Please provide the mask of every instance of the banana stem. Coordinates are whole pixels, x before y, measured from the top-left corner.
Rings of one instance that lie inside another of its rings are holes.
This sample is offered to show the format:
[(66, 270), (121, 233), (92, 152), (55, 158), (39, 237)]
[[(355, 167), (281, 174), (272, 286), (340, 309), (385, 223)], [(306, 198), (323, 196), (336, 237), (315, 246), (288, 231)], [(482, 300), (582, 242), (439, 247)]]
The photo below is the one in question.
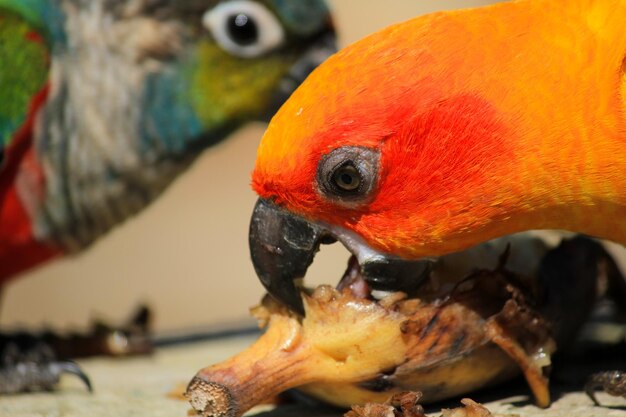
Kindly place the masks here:
[(254, 406), (290, 388), (312, 382), (318, 378), (315, 366), (310, 366), (314, 356), (309, 346), (302, 342), (301, 327), (295, 318), (281, 316), (273, 316), (265, 334), (247, 349), (224, 362), (200, 370), (189, 384), (185, 395), (197, 413), (203, 417), (239, 417)]

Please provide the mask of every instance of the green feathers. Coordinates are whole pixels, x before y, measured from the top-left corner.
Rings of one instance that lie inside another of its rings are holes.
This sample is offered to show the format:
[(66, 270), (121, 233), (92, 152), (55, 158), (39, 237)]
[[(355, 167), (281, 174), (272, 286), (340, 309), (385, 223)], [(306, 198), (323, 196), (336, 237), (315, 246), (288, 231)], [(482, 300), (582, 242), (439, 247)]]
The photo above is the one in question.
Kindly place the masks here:
[(45, 10), (49, 8), (49, 0), (0, 0), (0, 13), (4, 14), (4, 11), (11, 11), (18, 15), (30, 23), (39, 27), (43, 26), (43, 23)]
[[(3, 147), (16, 169), (0, 171), (0, 179), (10, 186), (16, 170), (34, 169), (45, 178), (31, 190), (28, 182), (17, 183), (36, 239), (72, 251), (81, 250), (118, 223), (142, 209), (174, 180), (204, 148), (214, 145), (247, 120), (267, 119), (317, 64), (334, 51), (334, 35), (324, 0), (303, 0), (302, 4), (280, 0), (165, 0), (153, 1), (117, 0), (0, 0), (0, 158)], [(22, 148), (32, 146), (32, 165), (22, 163), (10, 143), (28, 120), (29, 111), (36, 111), (36, 127)], [(40, 109), (32, 109), (33, 100), (49, 84), (50, 89)]]
[(45, 85), (48, 75), (48, 48), (42, 36), (30, 23), (10, 11), (2, 10), (2, 1), (0, 1), (0, 139), (0, 148), (6, 148), (15, 133), (25, 121), (32, 97)]

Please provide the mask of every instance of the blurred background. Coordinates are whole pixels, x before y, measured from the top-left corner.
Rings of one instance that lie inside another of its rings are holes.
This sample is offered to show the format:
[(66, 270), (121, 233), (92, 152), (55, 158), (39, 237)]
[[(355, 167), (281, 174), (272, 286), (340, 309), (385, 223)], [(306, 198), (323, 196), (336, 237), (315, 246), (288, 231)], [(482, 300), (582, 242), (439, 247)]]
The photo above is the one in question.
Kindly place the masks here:
[[(248, 314), (248, 308), (258, 302), (263, 293), (249, 259), (247, 240), (249, 218), (256, 198), (249, 185), (249, 178), (254, 162), (257, 145), (266, 125), (247, 125), (224, 143), (208, 151), (150, 207), (99, 241), (85, 253), (68, 259), (50, 263), (10, 283), (4, 291), (0, 305), (0, 324), (3, 328), (25, 326), (38, 328), (47, 325), (63, 328), (83, 327), (92, 316), (114, 321), (123, 321), (141, 301), (147, 303), (155, 312), (154, 328), (157, 332), (247, 325), (253, 323)], [(375, 0), (329, 0), (342, 47), (382, 27), (431, 11), (483, 5), (495, 2), (486, 0), (450, 0), (446, 1), (400, 0), (379, 1)], [(336, 283), (343, 273), (349, 254), (340, 244), (323, 247), (307, 276), (307, 283)]]

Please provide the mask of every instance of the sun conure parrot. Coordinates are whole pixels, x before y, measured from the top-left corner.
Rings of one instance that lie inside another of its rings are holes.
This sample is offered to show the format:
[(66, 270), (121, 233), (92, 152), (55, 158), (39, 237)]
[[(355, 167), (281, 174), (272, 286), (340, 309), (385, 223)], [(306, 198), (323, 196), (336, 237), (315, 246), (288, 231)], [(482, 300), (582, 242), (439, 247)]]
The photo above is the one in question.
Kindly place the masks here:
[(626, 117), (626, 0), (517, 0), (480, 8), (434, 13), (386, 28), (345, 48), (317, 68), (274, 116), (261, 142), (252, 181), (260, 199), (254, 211), (250, 231), (251, 254), (258, 276), (271, 294), (302, 313), (296, 281), (303, 277), (320, 243), (339, 239), (357, 258), (361, 273), (374, 290), (414, 290), (428, 270), (429, 258), (460, 251), (496, 237), (531, 229), (566, 229), (626, 244)]
[(279, 0), (0, 0), (0, 286), (17, 274), (51, 258), (80, 251), (116, 225), (139, 211), (160, 194), (204, 149), (217, 143), (246, 121), (268, 118), (312, 69), (334, 51), (334, 35), (328, 9), (323, 0), (285, 1)]

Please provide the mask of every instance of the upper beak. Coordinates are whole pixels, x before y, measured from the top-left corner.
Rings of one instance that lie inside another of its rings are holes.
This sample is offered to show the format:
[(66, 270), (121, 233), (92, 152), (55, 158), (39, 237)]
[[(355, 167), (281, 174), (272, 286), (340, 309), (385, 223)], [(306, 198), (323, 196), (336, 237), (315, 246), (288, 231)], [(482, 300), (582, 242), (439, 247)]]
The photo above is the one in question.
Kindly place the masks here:
[(295, 311), (303, 315), (304, 309), (297, 280), (304, 278), (306, 272), (321, 244), (339, 240), (355, 255), (359, 264), (361, 275), (373, 290), (394, 291), (403, 291), (409, 294), (413, 294), (430, 272), (432, 261), (422, 260), (406, 260), (376, 251), (368, 246), (356, 235), (342, 229), (327, 227), (322, 224), (315, 223), (289, 212), (266, 200), (259, 199), (253, 211), (249, 234), (249, 242), (252, 260), (256, 273), (269, 294)]

